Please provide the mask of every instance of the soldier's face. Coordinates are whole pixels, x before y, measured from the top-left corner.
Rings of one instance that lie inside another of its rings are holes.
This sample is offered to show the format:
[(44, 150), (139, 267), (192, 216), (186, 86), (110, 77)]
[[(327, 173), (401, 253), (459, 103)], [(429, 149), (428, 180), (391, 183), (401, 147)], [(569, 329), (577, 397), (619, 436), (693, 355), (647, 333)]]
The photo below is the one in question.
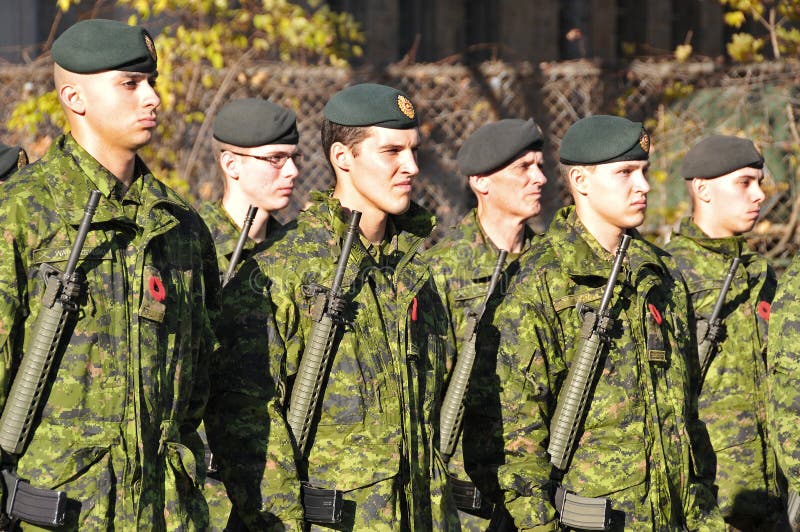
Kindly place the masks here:
[[(262, 210), (269, 212), (280, 210), (289, 204), (294, 186), (294, 182), (300, 173), (291, 155), (298, 153), (297, 145), (283, 144), (285, 145), (270, 145), (248, 148), (237, 148), (236, 152), (247, 155), (233, 155), (238, 165), (235, 182), (244, 198), (252, 205), (256, 205)], [(273, 161), (260, 159), (259, 157), (274, 158)]]
[(751, 230), (758, 219), (761, 205), (765, 198), (761, 185), (763, 178), (763, 170), (754, 168), (742, 168), (731, 173), (717, 178), (704, 180), (708, 191), (708, 220), (717, 233), (711, 236), (719, 238), (741, 234)]
[[(573, 192), (580, 195), (581, 211), (581, 217), (610, 228), (624, 229), (635, 228), (643, 223), (647, 204), (647, 194), (650, 188), (647, 178), (647, 171), (650, 164), (646, 161), (624, 161), (597, 165), (590, 168), (581, 168), (585, 175), (582, 183), (573, 184)], [(580, 201), (576, 196), (576, 204)]]
[(410, 207), (412, 186), (419, 172), (417, 164), (417, 150), (419, 143), (419, 135), (417, 129), (409, 129), (401, 130), (377, 127), (371, 127), (369, 135), (351, 150), (352, 156), (350, 160), (349, 175), (352, 194), (357, 197), (347, 199), (348, 207), (363, 210), (378, 210), (388, 214), (402, 214)]
[(105, 149), (118, 149), (135, 151), (148, 143), (157, 124), (157, 110), (160, 105), (160, 100), (154, 88), (156, 75), (143, 73), (118, 71), (108, 71), (95, 74), (81, 76), (80, 85), (82, 89), (85, 107), (85, 122), (89, 131)]
[(539, 151), (528, 151), (501, 169), (484, 177), (480, 177), (476, 179), (486, 179), (485, 187), (486, 193), (482, 195), (485, 199), (486, 207), (494, 210), (506, 217), (524, 221), (537, 215), (541, 210), (541, 202), (542, 188), (547, 180), (542, 170), (543, 164), (543, 154)]

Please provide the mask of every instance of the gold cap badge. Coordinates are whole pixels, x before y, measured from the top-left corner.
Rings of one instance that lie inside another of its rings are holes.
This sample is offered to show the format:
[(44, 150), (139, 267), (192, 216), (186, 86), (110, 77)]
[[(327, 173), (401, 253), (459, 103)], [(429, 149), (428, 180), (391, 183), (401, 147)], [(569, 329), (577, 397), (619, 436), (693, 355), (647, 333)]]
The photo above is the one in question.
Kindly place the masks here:
[(403, 114), (410, 119), (414, 119), (415, 115), (415, 110), (413, 105), (410, 100), (403, 95), (398, 95), (397, 100), (398, 107)]
[(649, 153), (650, 145), (650, 137), (646, 130), (642, 129), (642, 131), (639, 140), (639, 144), (644, 152)]
[(24, 150), (20, 149), (19, 151), (17, 163), (17, 169), (20, 169), (27, 165), (29, 161), (26, 153)]
[(153, 60), (153, 61), (157, 61), (157, 55), (154, 43), (152, 38), (148, 33), (144, 33), (145, 44)]

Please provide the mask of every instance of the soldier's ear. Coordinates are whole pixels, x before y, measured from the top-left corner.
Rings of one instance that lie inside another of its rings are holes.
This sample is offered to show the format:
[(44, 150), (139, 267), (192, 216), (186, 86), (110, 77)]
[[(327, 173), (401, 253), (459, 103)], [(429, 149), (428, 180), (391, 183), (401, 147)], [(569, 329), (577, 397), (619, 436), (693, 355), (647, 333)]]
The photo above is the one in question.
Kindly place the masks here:
[(488, 193), (490, 181), (487, 175), (473, 175), (469, 177), (469, 184), (473, 191), (477, 194), (484, 195)]
[(347, 146), (340, 142), (334, 142), (331, 146), (329, 156), (332, 166), (346, 172), (352, 167), (353, 155), (352, 150)]
[(59, 89), (59, 97), (65, 107), (66, 107), (72, 112), (79, 115), (83, 115), (86, 111), (83, 96), (79, 86), (68, 83), (63, 83)]
[(220, 166), (225, 174), (232, 179), (237, 179), (240, 177), (239, 166), (239, 162), (234, 154), (227, 150), (220, 151), (219, 162)]
[(709, 185), (708, 180), (704, 179), (697, 178), (693, 178), (691, 182), (692, 195), (695, 200), (710, 204), (712, 196)]
[(573, 166), (569, 168), (568, 179), (573, 193), (582, 195), (584, 196), (588, 194), (589, 186), (588, 179), (588, 168), (581, 166)]

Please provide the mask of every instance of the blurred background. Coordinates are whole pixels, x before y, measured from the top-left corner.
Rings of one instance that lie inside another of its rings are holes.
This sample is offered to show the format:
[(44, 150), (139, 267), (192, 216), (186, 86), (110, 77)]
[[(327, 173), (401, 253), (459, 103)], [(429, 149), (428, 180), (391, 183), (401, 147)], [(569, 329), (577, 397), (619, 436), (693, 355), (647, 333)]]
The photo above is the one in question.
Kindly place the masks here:
[(698, 0), (347, 0), (291, 2), (280, 0), (0, 0), (0, 142), (22, 145), (36, 160), (66, 125), (53, 91), (49, 48), (54, 38), (78, 19), (101, 17), (142, 24), (155, 36), (160, 61), (157, 87), (162, 97), (158, 136), (141, 154), (154, 173), (195, 203), (219, 198), (222, 190), (210, 145), (210, 127), (217, 109), (229, 99), (258, 95), (296, 110), (305, 158), (292, 205), (276, 217), (286, 222), (306, 203), (309, 190), (329, 188), (333, 183), (318, 141), (321, 110), (330, 95), (349, 84), (368, 81), (392, 85), (407, 91), (419, 110), (423, 140), (416, 200), (436, 213), (440, 221), (432, 242), (472, 206), (472, 197), (454, 162), (463, 139), (485, 122), (511, 117), (534, 118), (547, 136), (545, 151), (548, 181), (543, 214), (530, 222), (536, 230), (543, 231), (556, 209), (570, 201), (558, 179), (557, 152), (560, 137), (576, 119), (596, 113), (618, 114), (644, 123), (653, 136), (649, 206), (642, 233), (661, 244), (689, 208), (686, 191), (677, 171), (682, 156), (698, 139), (713, 133), (749, 136), (765, 154), (767, 200), (749, 242), (782, 268), (800, 247), (798, 177), (800, 145), (796, 119), (800, 76), (800, 1)]

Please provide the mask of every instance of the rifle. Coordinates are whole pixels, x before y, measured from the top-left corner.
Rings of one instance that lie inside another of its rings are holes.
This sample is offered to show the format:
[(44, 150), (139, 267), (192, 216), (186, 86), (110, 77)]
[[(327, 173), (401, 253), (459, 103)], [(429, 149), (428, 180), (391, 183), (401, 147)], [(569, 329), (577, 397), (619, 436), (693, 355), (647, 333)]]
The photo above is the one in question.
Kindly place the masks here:
[(700, 378), (698, 388), (698, 392), (704, 380), (722, 333), (722, 320), (720, 317), (724, 303), (737, 269), (741, 258), (735, 257), (731, 263), (721, 290), (717, 299), (708, 323), (708, 327), (698, 348), (698, 353), (700, 364)]
[(240, 259), (245, 244), (248, 238), (249, 231), (252, 225), (255, 216), (258, 210), (258, 206), (250, 205), (246, 214), (238, 240), (231, 257), (228, 268), (223, 277), (222, 284), (223, 288), (228, 283), (233, 274)]
[(794, 489), (790, 489), (787, 504), (787, 514), (790, 528), (794, 532), (800, 531), (800, 496)]
[[(31, 344), (24, 354), (10, 390), (0, 421), (0, 449), (18, 458), (26, 444), (55, 357), (63, 338), (67, 321), (77, 311), (82, 282), (76, 270), (79, 258), (101, 195), (100, 191), (94, 190), (90, 195), (64, 273), (48, 265), (41, 267), (45, 285), (40, 312), (31, 330)], [(12, 467), (5, 466), (2, 471), (6, 499), (5, 512), (9, 518), (43, 526), (58, 526), (63, 524), (66, 499), (66, 492), (37, 488), (17, 477)]]
[(464, 409), (464, 400), (468, 389), (469, 381), (476, 356), (477, 328), (498, 282), (508, 251), (501, 250), (491, 277), (487, 293), (481, 304), (476, 310), (472, 310), (467, 313), (466, 329), (461, 350), (442, 404), (440, 416), (440, 449), (446, 463), (454, 452), (458, 437), (463, 421)]
[[(552, 465), (561, 472), (566, 471), (572, 452), (580, 423), (585, 414), (588, 398), (601, 356), (602, 349), (608, 339), (608, 335), (613, 323), (611, 315), (610, 302), (617, 279), (631, 239), (629, 235), (623, 233), (599, 308), (597, 312), (586, 312), (583, 317), (580, 342), (558, 399), (550, 427), (550, 440), (547, 451)], [(605, 499), (581, 497), (567, 492), (558, 486), (555, 496), (555, 503), (562, 524), (576, 528), (599, 530), (606, 530), (609, 525), (609, 501)]]
[(304, 454), (311, 423), (324, 379), (328, 361), (333, 348), (333, 343), (338, 327), (343, 321), (346, 302), (341, 291), (341, 287), (353, 242), (357, 234), (361, 215), (360, 211), (352, 211), (331, 287), (321, 305), (315, 305), (312, 327), (300, 363), (291, 395), (287, 416), (287, 421), (297, 442), (300, 453)]

